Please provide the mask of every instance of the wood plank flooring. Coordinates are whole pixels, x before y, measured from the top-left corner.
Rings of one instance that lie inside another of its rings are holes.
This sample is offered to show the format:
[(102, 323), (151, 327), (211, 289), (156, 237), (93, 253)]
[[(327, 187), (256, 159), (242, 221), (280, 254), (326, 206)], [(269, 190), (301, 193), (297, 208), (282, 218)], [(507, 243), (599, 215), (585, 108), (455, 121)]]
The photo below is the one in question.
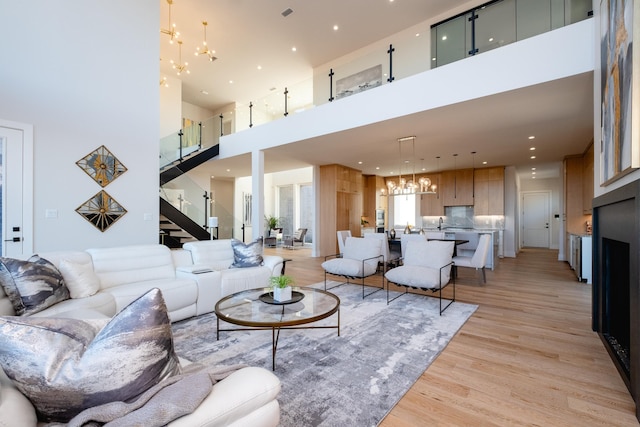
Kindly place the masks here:
[[(599, 338), (591, 329), (591, 286), (577, 281), (568, 264), (557, 260), (557, 250), (524, 249), (517, 258), (502, 258), (496, 270), (487, 272), (487, 284), (479, 284), (474, 270), (460, 269), (456, 291), (457, 301), (478, 304), (479, 308), (434, 362), (381, 423), (382, 427), (411, 426), (637, 426), (634, 402)], [(290, 250), (278, 248), (266, 250), (293, 259), (287, 264), (286, 273), (296, 278), (298, 286), (321, 282), (325, 276), (320, 265), (324, 259), (310, 257), (310, 249)]]

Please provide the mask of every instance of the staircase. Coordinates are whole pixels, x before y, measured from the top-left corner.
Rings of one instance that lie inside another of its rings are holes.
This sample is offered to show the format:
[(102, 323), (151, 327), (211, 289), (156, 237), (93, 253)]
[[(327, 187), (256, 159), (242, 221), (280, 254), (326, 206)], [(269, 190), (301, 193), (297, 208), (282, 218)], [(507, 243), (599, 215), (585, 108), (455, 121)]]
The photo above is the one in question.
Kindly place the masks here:
[[(202, 216), (201, 222), (204, 224), (199, 224), (181, 211), (160, 195), (160, 234), (159, 239), (160, 243), (172, 248), (180, 248), (184, 242), (195, 240), (208, 240), (212, 237), (206, 229), (206, 211)], [(217, 144), (211, 147), (197, 151), (162, 168), (160, 175), (161, 192), (163, 186), (203, 163), (213, 158), (219, 154), (219, 147)], [(202, 190), (205, 195), (208, 193)]]

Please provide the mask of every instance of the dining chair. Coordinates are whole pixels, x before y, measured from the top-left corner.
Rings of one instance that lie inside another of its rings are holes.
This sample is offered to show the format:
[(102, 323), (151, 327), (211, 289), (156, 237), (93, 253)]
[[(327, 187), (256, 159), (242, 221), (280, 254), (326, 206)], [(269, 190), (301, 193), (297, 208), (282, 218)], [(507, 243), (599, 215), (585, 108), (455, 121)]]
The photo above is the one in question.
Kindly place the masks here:
[(478, 241), (478, 245), (472, 256), (454, 256), (453, 259), (456, 271), (458, 267), (474, 268), (476, 271), (481, 270), (483, 283), (486, 283), (486, 274), (485, 269), (491, 241), (491, 236), (487, 234), (482, 234)]
[(398, 252), (390, 250), (388, 238), (386, 233), (366, 233), (363, 238), (376, 239), (381, 240), (381, 249), (383, 257), (383, 260), (387, 268), (394, 267), (398, 265), (402, 254)]
[(404, 259), (406, 252), (407, 243), (410, 241), (426, 241), (427, 239), (426, 235), (414, 234), (402, 234), (400, 238), (401, 240), (401, 257)]
[(344, 248), (345, 242), (347, 237), (351, 237), (351, 231), (349, 230), (338, 230), (337, 232), (337, 236), (339, 251), (340, 254), (344, 252)]

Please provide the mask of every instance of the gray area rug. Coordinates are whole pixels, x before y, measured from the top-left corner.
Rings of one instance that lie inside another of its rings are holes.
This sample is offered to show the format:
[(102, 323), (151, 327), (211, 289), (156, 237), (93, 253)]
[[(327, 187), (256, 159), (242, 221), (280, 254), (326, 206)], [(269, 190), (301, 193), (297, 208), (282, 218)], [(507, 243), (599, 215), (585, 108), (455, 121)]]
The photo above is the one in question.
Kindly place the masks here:
[[(275, 373), (281, 381), (282, 389), (278, 399), (281, 406), (281, 426), (376, 426), (423, 373), (477, 308), (473, 305), (455, 302), (439, 317), (437, 298), (408, 294), (387, 305), (385, 290), (362, 299), (362, 286), (344, 285), (331, 290), (340, 297), (340, 337), (335, 329), (295, 330), (283, 330), (280, 335), (276, 357)], [(223, 332), (216, 342), (216, 319), (213, 313), (173, 324), (175, 345), (178, 356), (210, 366), (244, 363), (271, 369), (271, 331), (266, 330)], [(329, 318), (311, 325), (336, 324), (336, 314)]]

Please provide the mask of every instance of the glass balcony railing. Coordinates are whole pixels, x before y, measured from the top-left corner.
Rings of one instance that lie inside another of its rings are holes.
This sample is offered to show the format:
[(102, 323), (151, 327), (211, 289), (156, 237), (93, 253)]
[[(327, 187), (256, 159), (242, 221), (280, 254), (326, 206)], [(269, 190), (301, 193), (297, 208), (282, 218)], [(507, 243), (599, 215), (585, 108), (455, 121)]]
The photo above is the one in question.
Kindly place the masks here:
[[(202, 146), (217, 144), (220, 136), (247, 129), (311, 109), (316, 106), (335, 101), (444, 65), (590, 18), (592, 14), (592, 0), (494, 0), (430, 26), (430, 37), (426, 34), (408, 30), (394, 35), (392, 43), (354, 58), (336, 64), (325, 70), (316, 70), (313, 78), (273, 90), (270, 94), (247, 104), (236, 103), (234, 108), (221, 112), (202, 123), (201, 134)], [(175, 161), (192, 149), (198, 130), (188, 131), (184, 129), (181, 143), (178, 135), (171, 135), (161, 141), (161, 166)]]
[(225, 125), (224, 119), (219, 116), (214, 116), (202, 122), (198, 122), (186, 121), (184, 128), (179, 131), (167, 136), (160, 141), (160, 163), (159, 165), (161, 169), (173, 163), (181, 160), (193, 152), (209, 148), (219, 143), (219, 139), (223, 132), (233, 133), (228, 121)]
[(224, 135), (247, 129), (311, 109), (316, 106), (337, 100), (462, 59), (590, 18), (592, 14), (592, 0), (495, 0), (431, 26), (429, 38), (412, 30), (395, 34), (391, 45), (335, 65), (329, 69), (316, 71), (312, 79), (273, 90), (271, 94), (247, 104), (236, 104), (235, 110), (223, 113), (225, 123), (231, 122), (224, 127)]

